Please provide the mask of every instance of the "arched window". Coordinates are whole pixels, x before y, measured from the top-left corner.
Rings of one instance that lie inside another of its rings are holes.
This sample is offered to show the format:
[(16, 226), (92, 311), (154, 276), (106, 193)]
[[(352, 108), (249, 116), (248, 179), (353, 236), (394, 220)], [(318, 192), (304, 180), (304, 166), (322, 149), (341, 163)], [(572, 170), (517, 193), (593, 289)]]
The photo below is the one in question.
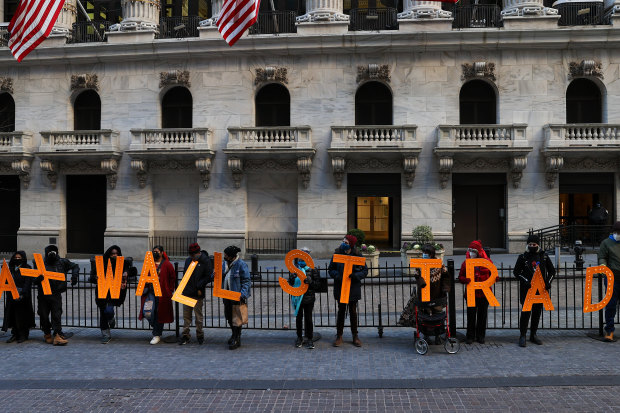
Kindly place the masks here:
[(391, 125), (393, 121), (392, 108), (392, 94), (389, 88), (380, 82), (371, 81), (364, 84), (358, 88), (355, 98), (355, 119), (356, 125)]
[(0, 132), (11, 132), (15, 131), (15, 103), (12, 97), (9, 93), (2, 93), (0, 96)]
[(461, 87), (459, 98), (460, 104), (460, 124), (494, 124), (497, 122), (496, 113), (497, 115), (496, 102), (497, 98), (494, 88), (488, 83), (482, 80), (470, 80)]
[(177, 86), (166, 92), (162, 100), (162, 128), (192, 128), (192, 119), (193, 101), (191, 93), (187, 88), (181, 86)]
[(96, 91), (92, 90), (85, 90), (76, 97), (74, 104), (74, 130), (97, 130), (101, 129), (101, 101)]
[(592, 81), (588, 79), (581, 78), (572, 81), (567, 89), (566, 96), (566, 123), (602, 123), (603, 119), (602, 112), (602, 96), (600, 88)]
[(256, 126), (290, 126), (290, 95), (285, 86), (275, 84), (269, 84), (261, 88), (256, 95), (255, 99), (256, 113)]

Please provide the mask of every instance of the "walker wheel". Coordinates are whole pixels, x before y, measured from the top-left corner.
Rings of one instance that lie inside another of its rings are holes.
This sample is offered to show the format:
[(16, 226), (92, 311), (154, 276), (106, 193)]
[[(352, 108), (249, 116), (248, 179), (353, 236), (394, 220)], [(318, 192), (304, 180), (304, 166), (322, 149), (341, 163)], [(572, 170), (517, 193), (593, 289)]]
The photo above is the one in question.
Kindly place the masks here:
[(415, 348), (417, 352), (421, 355), (423, 355), (427, 353), (428, 351), (428, 344), (426, 340), (422, 338), (420, 338), (415, 344)]
[(461, 344), (459, 340), (451, 337), (452, 338), (447, 339), (444, 344), (444, 347), (447, 353), (451, 354), (455, 354), (460, 350)]

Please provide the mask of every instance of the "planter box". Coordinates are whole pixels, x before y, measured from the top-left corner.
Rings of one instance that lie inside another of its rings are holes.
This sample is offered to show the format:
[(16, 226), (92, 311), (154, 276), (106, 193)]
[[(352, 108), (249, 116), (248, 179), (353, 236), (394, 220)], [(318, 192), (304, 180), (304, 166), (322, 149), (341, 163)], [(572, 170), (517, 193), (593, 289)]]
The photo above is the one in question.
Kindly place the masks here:
[(362, 253), (363, 257), (365, 257), (366, 261), (366, 265), (369, 269), (368, 276), (370, 277), (374, 277), (379, 276), (379, 257), (380, 253), (377, 251), (373, 253)]

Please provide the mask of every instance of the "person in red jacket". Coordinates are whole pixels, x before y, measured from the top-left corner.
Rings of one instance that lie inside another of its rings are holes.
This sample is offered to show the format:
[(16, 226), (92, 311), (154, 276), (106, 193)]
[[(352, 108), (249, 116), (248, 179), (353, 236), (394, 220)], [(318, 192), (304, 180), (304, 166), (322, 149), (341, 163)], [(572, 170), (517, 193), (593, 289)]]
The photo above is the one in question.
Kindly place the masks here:
[[(161, 340), (164, 324), (174, 322), (174, 317), (173, 308), (171, 299), (175, 289), (175, 280), (176, 276), (174, 268), (164, 250), (163, 246), (155, 246), (152, 251), (154, 260), (158, 275), (162, 295), (159, 297), (155, 297), (151, 318), (149, 321), (153, 328), (153, 337), (149, 344), (158, 344)], [(144, 304), (149, 293), (149, 289), (152, 290), (152, 284), (147, 284), (141, 298), (141, 308), (144, 308)], [(142, 320), (143, 316), (142, 311), (140, 311), (139, 319)]]
[[(487, 322), (487, 314), (489, 304), (482, 290), (476, 290), (475, 294), (476, 300), (476, 307), (467, 307), (467, 326), (466, 343), (471, 344), (475, 340), (484, 345)], [(472, 241), (466, 253), (466, 260), (469, 259), (479, 258), (488, 260), (492, 262), (485, 252), (480, 241)], [(489, 269), (484, 267), (474, 267), (474, 281), (479, 282), (487, 280), (491, 274)], [(472, 281), (466, 277), (466, 261), (464, 261), (461, 266), (459, 274), (459, 281), (463, 284), (467, 284)]]

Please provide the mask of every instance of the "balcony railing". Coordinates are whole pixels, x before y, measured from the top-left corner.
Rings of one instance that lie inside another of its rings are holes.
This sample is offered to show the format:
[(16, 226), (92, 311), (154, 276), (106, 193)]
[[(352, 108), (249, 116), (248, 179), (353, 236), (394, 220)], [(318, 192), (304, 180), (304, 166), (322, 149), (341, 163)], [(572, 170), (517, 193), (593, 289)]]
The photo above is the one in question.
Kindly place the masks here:
[(503, 21), (501, 17), (501, 9), (498, 5), (492, 4), (482, 4), (478, 5), (464, 5), (466, 6), (455, 5), (453, 12), (453, 28), (480, 28), (503, 27)]
[(92, 23), (85, 21), (73, 23), (73, 32), (70, 41), (72, 43), (104, 42), (107, 40), (105, 33), (109, 31), (109, 28), (112, 23), (108, 21), (92, 21)]
[(261, 11), (258, 16), (257, 22), (248, 30), (250, 35), (260, 34), (297, 33), (296, 23), (295, 25), (297, 15), (296, 11)]
[(209, 129), (189, 128), (178, 128), (174, 129), (135, 129), (131, 130), (132, 136), (132, 141), (130, 146), (130, 150), (191, 150), (209, 149), (210, 132)]
[(333, 126), (331, 149), (342, 148), (411, 148), (416, 146), (416, 132), (417, 128), (415, 125), (393, 126), (367, 125), (363, 126)]
[(595, 25), (611, 25), (611, 12), (606, 12), (604, 9), (604, 5), (603, 0), (599, 2), (576, 2), (562, 3), (560, 4), (554, 3), (554, 8), (558, 9), (558, 13), (561, 16), (558, 22), (559, 26)]
[(439, 125), (438, 130), (439, 139), (437, 147), (440, 148), (491, 148), (512, 147), (527, 146), (526, 131), (527, 125), (521, 124), (516, 124), (512, 125)]
[(259, 127), (237, 128), (229, 128), (229, 141), (227, 145), (227, 149), (287, 148), (298, 149), (312, 149), (311, 134), (311, 130), (309, 126), (301, 126), (299, 127)]
[(547, 139), (547, 147), (557, 148), (570, 147), (620, 147), (620, 124), (553, 124), (544, 126), (545, 135)]
[(178, 38), (198, 37), (199, 33), (198, 29), (200, 21), (204, 19), (198, 16), (174, 16), (172, 17), (162, 17), (160, 20), (159, 34), (157, 36), (158, 39)]
[(42, 137), (41, 145), (39, 149), (40, 152), (75, 152), (90, 151), (98, 152), (117, 151), (119, 144), (119, 136), (117, 132), (110, 130), (81, 130), (79, 131), (48, 131), (40, 132)]
[(389, 8), (355, 8), (350, 10), (349, 14), (350, 18), (349, 31), (367, 31), (390, 30), (398, 30), (397, 9), (387, 7)]
[(0, 132), (0, 153), (23, 152), (30, 148), (31, 144), (32, 138), (30, 134), (19, 131), (13, 132)]

